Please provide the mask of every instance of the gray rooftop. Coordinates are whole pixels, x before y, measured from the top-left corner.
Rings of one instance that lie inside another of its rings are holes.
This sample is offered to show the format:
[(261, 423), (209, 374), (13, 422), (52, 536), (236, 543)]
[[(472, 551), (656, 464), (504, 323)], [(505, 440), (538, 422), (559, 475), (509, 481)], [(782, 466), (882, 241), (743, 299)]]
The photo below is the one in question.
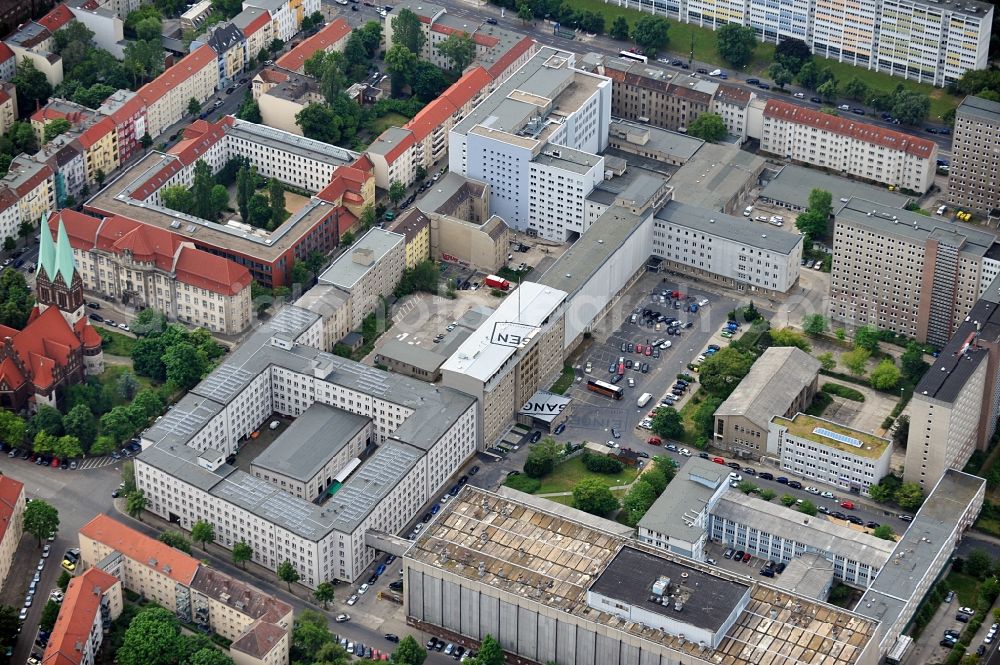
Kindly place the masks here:
[(954, 402), (961, 393), (967, 389), (967, 382), (980, 364), (989, 358), (989, 349), (968, 342), (977, 335), (977, 327), (982, 326), (981, 333), (988, 337), (997, 331), (1000, 324), (1000, 309), (996, 303), (981, 298), (973, 307), (969, 314), (968, 320), (962, 323), (936, 358), (932, 366), (922, 377), (914, 391), (914, 397), (918, 399), (933, 399), (948, 403)]
[[(339, 287), (349, 291), (369, 272), (394, 248), (405, 243), (405, 235), (388, 231), (376, 227), (371, 229), (363, 236), (354, 243), (325, 270), (318, 276), (318, 282)], [(362, 256), (361, 252), (372, 251), (373, 263), (359, 262), (354, 259)]]
[(358, 154), (326, 143), (269, 127), (265, 125), (235, 119), (233, 125), (227, 130), (229, 134), (245, 139), (250, 142), (266, 146), (280, 152), (290, 153), (333, 166), (348, 165), (356, 159)]
[[(625, 545), (620, 550), (592, 584), (590, 590), (611, 598), (619, 599), (652, 613), (664, 615), (673, 620), (680, 621), (711, 631), (718, 631), (740, 606), (744, 598), (749, 594), (750, 585), (710, 574), (698, 568), (687, 566), (680, 562), (651, 554)], [(651, 586), (662, 576), (670, 577), (671, 582), (692, 589), (692, 602), (685, 603), (682, 617), (672, 608), (649, 601)]]
[(416, 204), (417, 208), (424, 213), (437, 212), (441, 214), (450, 214), (456, 202), (463, 201), (473, 195), (479, 196), (478, 192), (469, 191), (471, 187), (477, 190), (489, 186), (479, 181), (470, 179), (454, 172), (449, 171), (432, 186), (425, 194), (420, 197)]
[(639, 527), (689, 542), (694, 542), (705, 530), (705, 526), (692, 526), (693, 520), (706, 510), (709, 501), (719, 486), (727, 481), (729, 469), (705, 459), (694, 457), (688, 459), (671, 482), (638, 523)]
[(996, 242), (996, 238), (993, 234), (978, 230), (970, 226), (936, 219), (910, 211), (898, 209), (853, 197), (835, 216), (838, 223), (845, 222), (881, 234), (891, 235), (913, 243), (921, 244), (933, 239), (947, 245), (958, 247), (960, 252), (979, 257), (984, 256)]
[(640, 168), (629, 168), (621, 175), (617, 175), (610, 179), (601, 180), (586, 198), (593, 201), (610, 206), (620, 199), (623, 205), (629, 203), (628, 207), (644, 208), (657, 194), (666, 183), (667, 179), (661, 174)]
[[(656, 215), (657, 219), (668, 221), (699, 232), (715, 236), (756, 248), (789, 255), (802, 241), (803, 236), (767, 227), (763, 232), (761, 226), (752, 224), (742, 217), (736, 217), (722, 213), (714, 209), (687, 204), (676, 199), (667, 203)], [(675, 180), (671, 180), (674, 190), (674, 196), (680, 198), (682, 194)]]
[(834, 576), (834, 564), (817, 554), (808, 552), (793, 558), (781, 574), (769, 580), (774, 585), (794, 593), (822, 601), (826, 601), (826, 593), (831, 586)]
[(408, 138), (414, 136), (411, 130), (396, 126), (390, 126), (372, 142), (366, 151), (379, 155), (385, 155), (396, 147), (399, 143)]
[(849, 528), (824, 515), (809, 517), (795, 510), (731, 490), (720, 497), (712, 511), (713, 516), (728, 519), (736, 523), (750, 525), (762, 532), (780, 534), (785, 538), (807, 545), (811, 551), (842, 556), (878, 569), (886, 565), (894, 544), (866, 533)]
[(902, 209), (912, 198), (907, 196), (888, 191), (885, 187), (878, 187), (793, 164), (787, 164), (777, 174), (760, 192), (760, 196), (789, 206), (804, 209), (808, 207), (809, 194), (815, 188), (831, 193), (834, 212), (838, 210), (852, 198), (857, 197), (872, 201), (894, 208)]
[(975, 117), (993, 124), (1000, 123), (1000, 103), (971, 95), (966, 97), (957, 109), (956, 115), (962, 117)]
[(270, 445), (252, 462), (252, 467), (268, 470), (302, 482), (309, 481), (361, 431), (369, 426), (370, 418), (318, 402), (311, 405)]
[(744, 416), (752, 422), (760, 425), (766, 431), (771, 418), (776, 415), (784, 415), (797, 395), (817, 377), (820, 367), (819, 361), (795, 347), (770, 347), (755, 361), (750, 371), (716, 411), (716, 416)]
[(611, 123), (609, 130), (610, 138), (614, 141), (621, 141), (638, 149), (649, 151), (654, 151), (686, 161), (693, 157), (705, 142), (695, 137), (641, 123), (619, 120)]
[(589, 172), (603, 159), (599, 156), (563, 146), (554, 146), (535, 157), (533, 162), (583, 175)]
[(242, 31), (245, 31), (248, 26), (257, 18), (264, 13), (263, 9), (256, 7), (247, 7), (233, 18), (231, 22), (235, 26)]
[[(445, 355), (437, 352), (441, 344), (435, 345), (435, 349), (430, 349), (394, 339), (387, 342), (377, 350), (377, 356), (388, 358), (401, 362), (430, 373), (436, 372), (445, 361), (450, 354)], [(469, 333), (465, 330), (466, 338)]]
[(957, 537), (964, 528), (963, 519), (969, 506), (984, 489), (985, 479), (948, 468), (925, 501), (902, 537), (896, 542), (891, 558), (892, 563), (883, 567), (867, 591), (854, 609), (855, 613), (878, 620), (888, 627), (896, 622), (917, 587), (917, 581), (927, 573), (932, 563), (943, 549), (950, 553), (954, 550)]
[(670, 183), (675, 189), (675, 197), (678, 201), (720, 211), (748, 181), (753, 181), (764, 167), (766, 160), (735, 147), (706, 143), (673, 176)]

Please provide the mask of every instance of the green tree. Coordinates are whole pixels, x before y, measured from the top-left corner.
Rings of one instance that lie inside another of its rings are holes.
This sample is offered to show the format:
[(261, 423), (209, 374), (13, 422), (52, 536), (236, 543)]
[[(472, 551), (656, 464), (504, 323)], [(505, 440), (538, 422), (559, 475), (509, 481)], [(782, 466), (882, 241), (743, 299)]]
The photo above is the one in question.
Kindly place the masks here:
[(794, 78), (793, 72), (780, 62), (775, 62), (768, 68), (766, 73), (773, 81), (778, 88), (783, 90), (786, 85), (791, 82)]
[(309, 271), (305, 263), (300, 260), (296, 260), (293, 264), (291, 272), (291, 280), (293, 284), (303, 284), (307, 282), (309, 278)]
[(237, 205), (241, 218), (245, 221), (249, 219), (249, 214), (248, 205), (250, 200), (254, 193), (255, 185), (255, 177), (248, 163), (244, 163), (239, 169), (237, 175), (236, 191)]
[(83, 456), (84, 450), (80, 442), (75, 436), (65, 435), (57, 439), (53, 452), (58, 458), (67, 459), (79, 458)]
[(163, 206), (181, 213), (189, 214), (193, 211), (194, 205), (194, 198), (192, 192), (184, 185), (178, 184), (164, 187), (159, 190), (161, 201)]
[(865, 349), (873, 353), (879, 350), (879, 345), (880, 333), (879, 329), (873, 326), (862, 326), (855, 331), (854, 340), (855, 346)]
[(612, 39), (623, 41), (627, 41), (630, 36), (630, 30), (628, 22), (623, 16), (617, 16), (614, 20), (611, 27), (609, 35)]
[(813, 189), (809, 196), (809, 205), (806, 211), (800, 214), (796, 221), (796, 225), (799, 230), (813, 239), (826, 237), (830, 217), (832, 213), (832, 196), (829, 192), (819, 189)]
[(270, 208), (270, 228), (275, 229), (284, 221), (285, 215), (285, 201), (284, 188), (281, 182), (275, 178), (271, 178), (268, 182), (268, 197)]
[(17, 90), (17, 100), (20, 117), (27, 117), (37, 109), (45, 105), (52, 94), (52, 87), (49, 83), (44, 73), (37, 69), (32, 60), (25, 57), (17, 62), (16, 72), (12, 80)]
[(393, 44), (401, 44), (415, 55), (419, 55), (426, 38), (422, 29), (419, 17), (412, 11), (408, 9), (403, 9), (396, 14), (395, 19), (391, 21)]
[(45, 124), (43, 136), (43, 142), (48, 143), (49, 142), (61, 134), (69, 130), (72, 126), (69, 121), (63, 118), (57, 118)]
[(27, 438), (34, 439), (38, 432), (45, 432), (56, 437), (61, 436), (64, 432), (64, 425), (62, 416), (58, 410), (48, 405), (42, 405), (37, 410), (34, 416), (28, 421), (26, 429)]
[(916, 125), (924, 121), (930, 111), (930, 101), (929, 96), (921, 92), (906, 90), (900, 86), (893, 96), (892, 116), (905, 124)]
[(229, 196), (227, 188), (221, 184), (214, 184), (210, 191), (211, 210), (212, 214), (210, 219), (214, 220), (218, 219), (219, 215), (227, 209), (229, 205)]
[(394, 206), (405, 197), (406, 191), (405, 185), (403, 185), (399, 180), (393, 180), (391, 183), (388, 191), (389, 197)]
[(27, 505), (23, 512), (23, 531), (30, 534), (36, 538), (38, 546), (41, 547), (42, 541), (58, 531), (59, 519), (58, 511), (48, 503), (40, 499), (35, 499)]
[(803, 318), (803, 329), (806, 334), (813, 336), (818, 336), (824, 333), (827, 329), (827, 323), (825, 317), (821, 314), (810, 314)]
[(12, 252), (17, 247), (17, 243), (16, 239), (12, 236), (7, 236), (4, 240), (3, 246), (3, 250), (7, 252)]
[(741, 67), (750, 62), (757, 44), (756, 37), (753, 28), (744, 26), (734, 23), (730, 23), (716, 29), (717, 50), (722, 59), (734, 67)]
[(57, 586), (61, 591), (65, 592), (72, 577), (67, 571), (63, 570), (60, 574), (56, 582)]
[(919, 344), (915, 342), (910, 342), (907, 347), (906, 351), (901, 355), (900, 359), (903, 376), (911, 383), (916, 384), (929, 368), (929, 364), (924, 361), (924, 356), (923, 351)]
[(799, 72), (803, 65), (812, 60), (812, 55), (810, 47), (806, 43), (801, 40), (795, 39), (784, 39), (778, 45), (775, 50), (775, 60), (794, 74)]
[(606, 515), (619, 507), (619, 502), (605, 484), (595, 478), (587, 478), (578, 482), (573, 488), (573, 507), (595, 515), (602, 516)]
[(636, 21), (632, 36), (636, 44), (642, 48), (646, 56), (654, 59), (658, 52), (666, 47), (669, 41), (669, 23), (664, 17), (644, 14)]
[(404, 90), (406, 86), (412, 79), (417, 66), (418, 60), (416, 55), (402, 44), (397, 42), (387, 52), (384, 59), (387, 71), (391, 76), (393, 94), (398, 95)]
[(880, 525), (874, 529), (872, 533), (875, 537), (893, 542), (896, 540), (896, 534), (890, 525)]
[(825, 100), (830, 101), (834, 100), (838, 95), (839, 91), (837, 81), (834, 79), (830, 79), (817, 86), (816, 91), (819, 96)]
[(124, 640), (114, 656), (120, 665), (175, 665), (180, 647), (180, 633), (179, 622), (173, 612), (158, 606), (152, 606), (143, 610), (134, 617), (125, 633)]
[(811, 352), (811, 345), (805, 337), (792, 329), (786, 327), (771, 332), (772, 346), (779, 347), (796, 347), (807, 353)]
[(267, 197), (259, 193), (253, 194), (248, 203), (248, 210), (249, 218), (243, 221), (257, 227), (262, 227), (266, 226), (270, 219), (270, 204)]
[(334, 600), (334, 596), (335, 594), (333, 585), (330, 582), (324, 581), (317, 586), (313, 593), (315, 599), (323, 604), (324, 609), (328, 609), (328, 604)]
[(796, 503), (796, 499), (792, 495), (785, 494), (780, 498), (780, 502), (783, 506), (787, 507), (791, 507)]
[(436, 48), (441, 54), (452, 62), (452, 71), (459, 74), (463, 72), (475, 60), (476, 50), (476, 45), (467, 32), (454, 32), (437, 44)]
[(724, 399), (733, 391), (742, 379), (749, 371), (755, 358), (751, 354), (741, 351), (734, 347), (726, 347), (709, 357), (702, 363), (699, 378), (702, 387), (711, 395)]
[(117, 394), (125, 401), (131, 401), (139, 389), (139, 384), (135, 375), (131, 372), (126, 370), (119, 377), (115, 384)]
[(555, 440), (550, 437), (545, 437), (531, 448), (524, 463), (524, 473), (528, 476), (534, 478), (540, 478), (551, 473), (555, 467), (555, 463), (562, 448)]
[(277, 576), (281, 581), (285, 581), (290, 592), (290, 585), (296, 582), (300, 579), (300, 575), (292, 563), (286, 559), (277, 567)]
[(202, 648), (195, 652), (184, 661), (185, 665), (233, 665), (234, 661), (231, 657), (220, 651), (214, 647), (211, 646)]
[(0, 441), (12, 447), (18, 446), (23, 440), (25, 436), (26, 424), (24, 419), (9, 411), (4, 410), (0, 410)]
[(137, 314), (131, 325), (132, 332), (137, 336), (141, 336), (161, 333), (167, 327), (167, 320), (165, 315), (161, 312), (152, 308), (147, 308)]
[(897, 420), (893, 432), (892, 439), (894, 444), (904, 449), (907, 447), (910, 424), (910, 420), (908, 415), (901, 415)]
[(195, 164), (193, 175), (193, 183), (191, 189), (193, 200), (192, 214), (203, 219), (209, 220), (214, 219), (211, 192), (214, 182), (213, 175), (209, 166), (204, 160), (199, 159)]
[(310, 103), (296, 115), (296, 123), (302, 131), (305, 137), (331, 144), (337, 144), (340, 140), (342, 123), (334, 114), (331, 108), (325, 104)]
[(200, 544), (203, 551), (209, 543), (213, 543), (215, 539), (214, 525), (204, 520), (198, 520), (192, 525), (191, 532), (191, 538), (194, 543)]
[(236, 117), (240, 119), (258, 124), (262, 123), (262, 117), (258, 103), (253, 99), (252, 94), (248, 92), (246, 95), (237, 112)]
[(657, 408), (651, 426), (653, 432), (660, 436), (674, 439), (678, 439), (682, 437), (684, 433), (683, 419), (678, 411), (671, 406)]
[(803, 87), (814, 90), (822, 83), (819, 67), (816, 62), (810, 59), (802, 65), (797, 73), (796, 78)]
[(136, 23), (135, 30), (139, 40), (155, 42), (162, 39), (162, 21), (156, 17), (150, 16)]
[(912, 511), (918, 509), (922, 504), (925, 497), (922, 489), (918, 483), (912, 482), (906, 482), (901, 484), (894, 494), (894, 498), (897, 504), (904, 509)]
[(837, 364), (836, 360), (831, 352), (825, 352), (817, 356), (823, 370), (830, 371), (834, 370)]
[(881, 390), (894, 390), (898, 385), (902, 376), (900, 370), (890, 358), (885, 358), (872, 370), (869, 377), (872, 387)]
[(191, 554), (191, 542), (184, 534), (179, 531), (173, 530), (166, 530), (158, 536), (158, 540), (172, 547), (188, 554)]
[(39, 623), (39, 628), (44, 631), (51, 632), (59, 613), (60, 605), (53, 600), (49, 599), (44, 606)]
[[(0, 274), (0, 324), (17, 329), (23, 329), (27, 323), (28, 318), (34, 307), (35, 301), (29, 289), (24, 275), (21, 271), (13, 270), (3, 270)], [(29, 236), (34, 230), (34, 226), (29, 223), (22, 223), (17, 229), (20, 236), (26, 229)]]
[(6, 605), (0, 605), (0, 645), (7, 646), (14, 646), (21, 628), (21, 621), (18, 615), (18, 609), (12, 606)]
[(818, 513), (818, 509), (814, 503), (808, 500), (803, 500), (802, 503), (798, 504), (798, 511), (807, 515), (814, 516)]
[(135, 397), (131, 406), (139, 408), (146, 420), (162, 413), (164, 409), (164, 405), (162, 400), (156, 392), (150, 388), (146, 388), (138, 393)]
[(867, 84), (860, 78), (854, 77), (845, 84), (843, 89), (843, 93), (846, 97), (863, 102), (867, 100), (869, 96), (869, 89)]
[(993, 569), (994, 565), (994, 561), (987, 551), (980, 548), (974, 548), (967, 556), (962, 570), (972, 575), (981, 580), (985, 578)]
[(861, 376), (865, 373), (867, 364), (871, 354), (868, 350), (860, 347), (857, 347), (851, 351), (846, 353), (841, 356), (841, 362), (849, 371), (853, 376)]
[(391, 662), (397, 665), (422, 665), (427, 656), (427, 650), (415, 640), (412, 635), (406, 635), (399, 643), (392, 655)]
[(626, 512), (626, 523), (630, 526), (635, 526), (656, 500), (657, 494), (649, 483), (640, 480), (634, 483), (624, 498), (622, 506)]
[(142, 522), (142, 514), (148, 504), (148, 500), (145, 495), (143, 490), (137, 490), (128, 494), (126, 502), (126, 513)]
[(696, 137), (709, 142), (716, 142), (722, 140), (728, 133), (725, 125), (721, 117), (714, 113), (707, 112), (699, 115), (687, 128), (687, 133), (692, 136)]
[(243, 539), (233, 545), (232, 552), (232, 559), (234, 563), (245, 570), (246, 568), (246, 562), (251, 561), (253, 556), (253, 548)]
[(181, 389), (187, 390), (195, 386), (205, 373), (207, 366), (207, 361), (202, 353), (189, 343), (181, 342), (170, 347), (166, 350), (163, 359), (166, 369), (167, 380), (173, 383)]

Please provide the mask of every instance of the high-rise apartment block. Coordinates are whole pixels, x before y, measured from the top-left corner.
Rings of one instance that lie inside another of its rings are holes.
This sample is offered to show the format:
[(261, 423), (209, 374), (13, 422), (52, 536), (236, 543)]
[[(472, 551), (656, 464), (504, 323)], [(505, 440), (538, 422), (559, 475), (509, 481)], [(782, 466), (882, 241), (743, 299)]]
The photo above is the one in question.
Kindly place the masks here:
[(948, 187), (948, 200), (957, 206), (988, 213), (1000, 206), (1000, 125), (1000, 103), (969, 95), (956, 110), (951, 164)]
[(1000, 270), (1000, 255), (993, 235), (965, 226), (959, 226), (908, 211), (853, 198), (836, 213), (834, 233), (829, 312), (831, 319), (852, 326), (870, 325), (942, 347), (965, 318), (977, 300)]

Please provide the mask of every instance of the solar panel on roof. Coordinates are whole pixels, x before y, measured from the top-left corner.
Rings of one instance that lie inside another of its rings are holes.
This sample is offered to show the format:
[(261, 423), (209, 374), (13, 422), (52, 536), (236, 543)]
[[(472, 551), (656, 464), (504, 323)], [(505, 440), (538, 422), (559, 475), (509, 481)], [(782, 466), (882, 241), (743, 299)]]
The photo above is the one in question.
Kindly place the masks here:
[(821, 427), (816, 427), (813, 431), (814, 434), (858, 448), (862, 447), (862, 442), (857, 438), (846, 435)]

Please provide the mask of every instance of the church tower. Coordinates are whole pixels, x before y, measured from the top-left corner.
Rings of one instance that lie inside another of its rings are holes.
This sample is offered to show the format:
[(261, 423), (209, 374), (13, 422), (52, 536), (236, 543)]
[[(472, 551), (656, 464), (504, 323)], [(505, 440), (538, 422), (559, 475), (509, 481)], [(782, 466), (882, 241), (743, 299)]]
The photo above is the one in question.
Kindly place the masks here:
[(76, 271), (72, 249), (61, 218), (58, 225), (57, 240), (53, 242), (47, 214), (41, 222), (40, 234), (39, 259), (36, 273), (37, 305), (40, 312), (49, 307), (57, 307), (71, 327), (86, 315), (81, 275)]

